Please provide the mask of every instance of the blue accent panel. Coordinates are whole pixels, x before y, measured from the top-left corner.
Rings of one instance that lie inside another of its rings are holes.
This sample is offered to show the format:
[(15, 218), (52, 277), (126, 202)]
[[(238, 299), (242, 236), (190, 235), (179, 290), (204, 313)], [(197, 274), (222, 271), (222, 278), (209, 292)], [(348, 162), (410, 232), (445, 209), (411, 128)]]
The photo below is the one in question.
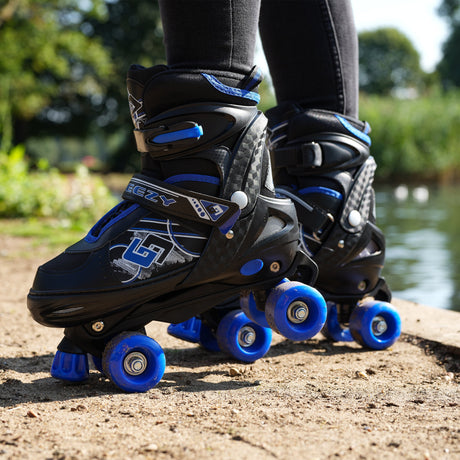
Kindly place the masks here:
[(257, 93), (228, 86), (219, 81), (216, 77), (205, 73), (201, 73), (211, 84), (215, 88), (219, 91), (225, 94), (233, 96), (241, 97), (259, 103), (260, 101), (260, 95)]
[(198, 125), (191, 128), (186, 129), (167, 133), (161, 134), (157, 136), (153, 139), (153, 142), (161, 144), (164, 144), (187, 139), (199, 139), (203, 134), (203, 130), (202, 126)]
[(324, 187), (318, 186), (314, 186), (316, 187), (307, 187), (299, 190), (297, 194), (304, 195), (315, 193), (318, 193), (330, 196), (340, 200), (344, 197), (342, 195), (340, 192)]
[(238, 219), (241, 213), (241, 211), (239, 210), (237, 211), (236, 211), (234, 215), (223, 224), (219, 227), (219, 229), (224, 235), (228, 233)]
[(370, 146), (371, 144), (371, 138), (364, 132), (363, 132), (356, 128), (349, 122), (344, 118), (341, 116), (337, 114), (335, 114), (335, 116), (346, 129), (355, 136), (357, 137)]
[[(120, 206), (125, 202), (121, 202), (101, 218), (91, 229), (85, 237), (84, 240), (89, 243), (93, 243), (97, 241), (107, 229), (130, 214), (140, 206), (138, 204), (134, 204), (115, 217), (110, 219), (111, 214), (115, 213), (119, 206)], [(98, 236), (94, 236), (92, 233), (97, 229), (104, 220), (109, 220), (102, 228), (99, 232)]]
[(240, 269), (240, 273), (244, 276), (251, 276), (257, 273), (262, 269), (264, 264), (262, 260), (260, 259), (255, 259), (250, 261), (243, 265)]
[(180, 174), (171, 176), (164, 181), (166, 183), (173, 184), (183, 182), (203, 182), (217, 185), (221, 184), (219, 178), (213, 176), (196, 174)]

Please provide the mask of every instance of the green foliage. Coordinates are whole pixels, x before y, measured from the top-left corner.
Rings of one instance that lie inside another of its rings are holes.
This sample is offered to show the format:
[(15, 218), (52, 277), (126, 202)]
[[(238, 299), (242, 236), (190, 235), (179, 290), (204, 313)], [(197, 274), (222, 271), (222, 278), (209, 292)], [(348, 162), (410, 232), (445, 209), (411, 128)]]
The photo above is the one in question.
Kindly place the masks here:
[(67, 110), (53, 114), (57, 120), (61, 121), (69, 116), (69, 106), (79, 106), (78, 99), (90, 99), (104, 92), (104, 86), (112, 71), (112, 66), (109, 55), (99, 39), (90, 38), (81, 31), (80, 27), (86, 18), (95, 17), (102, 18), (104, 3), (100, 0), (84, 2), (87, 7), (81, 8), (79, 0), (26, 0), (18, 1), (10, 0), (0, 10), (0, 127), (3, 131), (2, 142), (3, 149), (10, 148), (13, 136), (13, 120), (28, 120), (36, 116), (55, 99), (66, 100)]
[(17, 146), (8, 153), (0, 151), (0, 217), (52, 217), (86, 222), (93, 221), (105, 213), (109, 208), (115, 204), (115, 199), (102, 181), (89, 175), (88, 170), (81, 165), (73, 176), (64, 176), (56, 170), (48, 168), (48, 163), (44, 160), (38, 163), (39, 170), (31, 172), (24, 156), (24, 147)]
[(374, 31), (363, 32), (359, 34), (359, 47), (360, 87), (362, 91), (372, 94), (389, 95), (393, 90), (404, 88), (420, 88), (424, 74), (420, 66), (420, 56), (409, 39), (401, 32), (393, 28), (381, 28)]
[(362, 96), (360, 104), (360, 117), (366, 120), (371, 124), (372, 152), (379, 166), (377, 173), (379, 178), (385, 180), (419, 178), (437, 180), (452, 180), (460, 177), (460, 157), (458, 153), (460, 149), (460, 113), (458, 109), (460, 102), (460, 92), (451, 92), (449, 93), (408, 100), (370, 96)]

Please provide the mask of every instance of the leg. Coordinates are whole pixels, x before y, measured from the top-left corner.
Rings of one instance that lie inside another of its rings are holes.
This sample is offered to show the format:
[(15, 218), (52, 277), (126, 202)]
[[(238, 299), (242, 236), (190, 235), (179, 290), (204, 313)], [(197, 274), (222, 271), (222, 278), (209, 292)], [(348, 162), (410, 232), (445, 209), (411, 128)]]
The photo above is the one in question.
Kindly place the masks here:
[[(261, 12), (261, 34), (279, 105), (269, 111), (270, 145), (275, 164), (277, 191), (294, 199), (301, 227), (301, 246), (313, 257), (319, 268), (319, 277), (316, 285), (334, 310), (331, 316), (343, 323), (348, 323), (352, 312), (359, 301), (367, 296), (387, 302), (391, 299), (390, 290), (380, 275), (384, 260), (385, 243), (382, 233), (375, 224), (373, 181), (375, 163), (370, 154), (369, 125), (358, 120), (358, 63), (357, 42), (350, 2), (342, 0), (302, 0), (289, 2), (263, 0)], [(336, 334), (339, 339), (352, 337), (340, 329)], [(287, 25), (281, 31), (271, 29)]]

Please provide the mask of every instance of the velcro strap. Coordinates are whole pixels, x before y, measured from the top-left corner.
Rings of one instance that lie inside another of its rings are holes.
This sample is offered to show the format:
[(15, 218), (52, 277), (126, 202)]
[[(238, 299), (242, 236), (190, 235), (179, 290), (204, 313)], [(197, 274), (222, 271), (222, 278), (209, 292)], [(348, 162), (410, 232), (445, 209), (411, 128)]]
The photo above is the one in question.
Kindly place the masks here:
[(301, 165), (299, 166), (312, 167), (320, 167), (323, 162), (323, 156), (321, 146), (315, 142), (309, 142), (305, 143), (300, 143), (290, 146), (276, 148), (274, 152), (276, 167), (291, 167)]
[(141, 174), (136, 174), (131, 179), (126, 189), (123, 194), (124, 199), (135, 202), (146, 208), (163, 214), (170, 215), (216, 227), (224, 234), (228, 233), (237, 220), (241, 212), (239, 207), (236, 203), (212, 196), (184, 189), (155, 179)]
[(329, 133), (321, 133), (316, 135), (314, 140), (304, 139), (288, 144), (279, 147), (275, 147), (274, 152), (275, 163), (277, 168), (286, 167), (290, 173), (294, 174), (308, 173), (311, 169), (325, 171), (340, 168), (347, 169), (361, 165), (370, 156), (369, 147), (360, 141), (349, 136), (341, 134)]

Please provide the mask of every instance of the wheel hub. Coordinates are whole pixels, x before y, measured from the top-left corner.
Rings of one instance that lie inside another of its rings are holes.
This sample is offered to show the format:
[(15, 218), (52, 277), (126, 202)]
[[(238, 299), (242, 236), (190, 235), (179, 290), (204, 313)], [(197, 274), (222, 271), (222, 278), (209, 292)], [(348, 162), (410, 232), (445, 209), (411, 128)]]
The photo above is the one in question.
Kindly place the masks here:
[(287, 311), (287, 317), (292, 323), (299, 324), (305, 321), (309, 314), (309, 310), (307, 304), (301, 301), (294, 301), (289, 307)]
[(255, 330), (251, 327), (249, 326), (245, 326), (241, 328), (241, 329), (238, 336), (238, 343), (243, 347), (248, 347), (252, 345), (255, 341), (256, 339), (256, 334)]
[(386, 320), (381, 316), (376, 316), (372, 321), (372, 330), (375, 336), (379, 336), (383, 334), (387, 331), (388, 327)]
[(146, 370), (147, 366), (147, 359), (145, 355), (139, 352), (131, 352), (125, 357), (124, 362), (124, 368), (126, 372), (130, 375), (135, 376), (142, 374)]

